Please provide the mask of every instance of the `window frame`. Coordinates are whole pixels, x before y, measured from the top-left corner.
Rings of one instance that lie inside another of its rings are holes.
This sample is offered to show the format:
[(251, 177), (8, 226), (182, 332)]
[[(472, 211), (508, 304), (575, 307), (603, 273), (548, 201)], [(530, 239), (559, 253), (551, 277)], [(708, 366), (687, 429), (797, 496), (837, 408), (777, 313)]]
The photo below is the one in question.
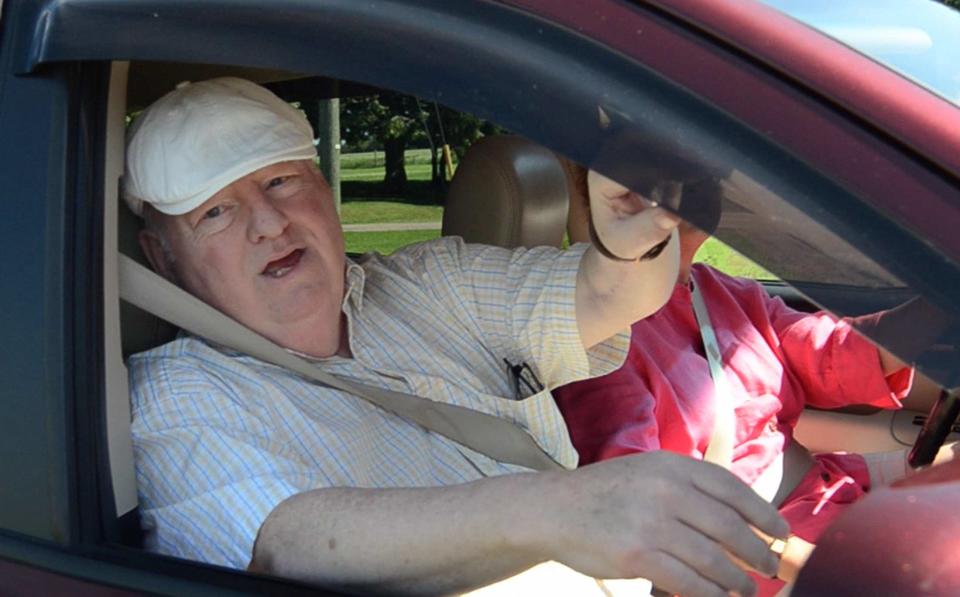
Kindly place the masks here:
[[(218, 0), (200, 4), (185, 0), (164, 2), (160, 9), (116, 0), (81, 0), (40, 3), (9, 1), (0, 22), (0, 130), (9, 130), (11, 109), (23, 120), (46, 120), (30, 147), (4, 150), (15, 167), (5, 172), (29, 172), (13, 199), (0, 204), (6, 228), (22, 231), (1, 241), (34, 267), (17, 291), (41, 300), (25, 313), (16, 335), (5, 337), (23, 352), (3, 367), (21, 378), (2, 390), (4, 407), (15, 404), (20, 418), (0, 424), (0, 428), (28, 458), (1, 468), (5, 479), (41, 461), (19, 502), (23, 507), (1, 520), (0, 556), (116, 586), (174, 592), (185, 586), (211, 585), (242, 590), (305, 590), (301, 585), (148, 554), (112, 544), (103, 504), (107, 480), (83, 474), (103, 469), (105, 444), (103, 347), (103, 271), (96, 265), (102, 239), (104, 176), (104, 72), (112, 60), (160, 60), (190, 63), (229, 63), (252, 67), (276, 67), (355, 80), (432, 99), (496, 122), (587, 163), (599, 142), (591, 119), (556, 130), (550, 119), (595, 105), (585, 89), (592, 81), (611, 89), (620, 101), (657, 101), (676, 110), (672, 117), (690, 116), (708, 132), (729, 125), (747, 147), (779, 147), (783, 163), (819, 163), (813, 147), (798, 141), (803, 123), (787, 129), (774, 122), (774, 108), (745, 113), (775, 99), (836, 136), (846, 149), (857, 148), (894, 167), (901, 180), (935, 211), (937, 189), (958, 190), (958, 171), (893, 138), (846, 104), (811, 91), (809, 85), (745, 55), (746, 49), (719, 38), (710, 22), (655, 7), (632, 6), (633, 25), (643, 24), (642, 42), (626, 52), (612, 33), (604, 45), (589, 39), (592, 23), (579, 33), (572, 18), (589, 19), (596, 7), (539, 17), (525, 10), (547, 11), (545, 2), (497, 2), (453, 3), (436, 0), (386, 2), (375, 14), (352, 0), (316, 2), (285, 0), (269, 12), (255, 3)], [(890, 193), (843, 162), (839, 180), (817, 181), (837, 188), (848, 204), (828, 206), (836, 212), (834, 226), (844, 230), (866, 222), (884, 234), (884, 244), (860, 238), (870, 255), (894, 257), (900, 274), (943, 301), (959, 294), (960, 280), (952, 244), (930, 246), (911, 230), (926, 231), (898, 212), (892, 225), (877, 210), (895, 211)], [(755, 103), (737, 108), (736, 98), (701, 76), (707, 66), (751, 80)], [(665, 44), (642, 65), (629, 55), (644, 53), (650, 44)], [(391, 44), (402, 67), (382, 61), (383, 43)], [(923, 275), (946, 282), (937, 288), (917, 277), (924, 264), (935, 271)], [(249, 43), (247, 22), (257, 24), (255, 43)], [(602, 8), (622, 10), (625, 4), (602, 0)], [(344, 48), (352, 51), (353, 64), (341, 59)], [(436, 60), (428, 70), (415, 68), (426, 59)], [(28, 509), (20, 527), (11, 519)], [(692, 54), (672, 63), (682, 48)], [(135, 32), (106, 37), (102, 31)], [(582, 63), (569, 64), (569, 56), (578, 54)], [(41, 329), (39, 346), (31, 333)], [(713, 109), (697, 113), (709, 101)], [(758, 131), (771, 131), (767, 141)]]

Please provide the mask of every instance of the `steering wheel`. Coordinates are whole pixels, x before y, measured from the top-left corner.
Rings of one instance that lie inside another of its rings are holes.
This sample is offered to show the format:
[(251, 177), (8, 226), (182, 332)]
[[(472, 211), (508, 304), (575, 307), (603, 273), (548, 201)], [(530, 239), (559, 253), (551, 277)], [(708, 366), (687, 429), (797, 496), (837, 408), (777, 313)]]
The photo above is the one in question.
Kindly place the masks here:
[(957, 394), (957, 390), (951, 390), (943, 389), (929, 413), (908, 457), (908, 463), (914, 468), (931, 464), (945, 440), (960, 413), (960, 398)]

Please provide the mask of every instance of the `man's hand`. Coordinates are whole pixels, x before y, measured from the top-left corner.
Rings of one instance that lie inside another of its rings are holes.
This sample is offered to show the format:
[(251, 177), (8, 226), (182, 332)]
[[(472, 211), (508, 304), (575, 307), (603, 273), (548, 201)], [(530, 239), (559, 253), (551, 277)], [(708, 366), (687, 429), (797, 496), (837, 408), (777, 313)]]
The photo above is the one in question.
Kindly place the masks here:
[(624, 260), (641, 259), (652, 249), (670, 238), (671, 233), (679, 223), (679, 218), (660, 206), (676, 200), (674, 195), (679, 195), (681, 186), (673, 184), (656, 185), (650, 188), (650, 196), (645, 197), (594, 171), (588, 173), (588, 186), (590, 194), (590, 211), (598, 240), (612, 254)]
[(727, 595), (730, 590), (747, 596), (755, 592), (753, 581), (729, 558), (729, 553), (762, 573), (775, 575), (779, 563), (766, 544), (750, 529), (749, 524), (774, 537), (786, 537), (789, 529), (774, 507), (757, 496), (749, 487), (722, 468), (663, 451), (619, 458), (555, 476), (556, 487), (547, 491), (558, 499), (544, 501), (543, 532), (555, 551), (550, 557), (586, 574), (601, 578), (648, 577), (658, 589), (687, 596)]
[(749, 525), (776, 537), (785, 537), (789, 529), (775, 510), (729, 472), (712, 465), (663, 451), (614, 459), (573, 471), (506, 475), (448, 487), (397, 489), (320, 489), (302, 493), (279, 504), (261, 527), (250, 569), (358, 591), (433, 594), (458, 592), (495, 582), (548, 560), (556, 560), (588, 575), (603, 578), (650, 578), (658, 588), (692, 597), (725, 596), (731, 590), (747, 596), (755, 593), (752, 581), (731, 560), (728, 552), (754, 568), (774, 574), (778, 563)]

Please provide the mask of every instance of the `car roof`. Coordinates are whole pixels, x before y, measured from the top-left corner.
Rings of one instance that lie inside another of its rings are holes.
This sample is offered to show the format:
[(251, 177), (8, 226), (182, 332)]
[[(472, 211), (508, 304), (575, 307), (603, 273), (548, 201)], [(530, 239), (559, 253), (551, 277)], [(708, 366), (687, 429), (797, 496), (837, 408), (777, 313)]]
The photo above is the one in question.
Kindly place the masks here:
[[(861, 55), (846, 51), (838, 41), (832, 41), (780, 12), (751, 0), (658, 0), (648, 3), (679, 19), (685, 27), (695, 27), (764, 65), (790, 77), (795, 84), (803, 84), (864, 120), (881, 125), (885, 131), (951, 171), (960, 171), (960, 127), (942, 127), (943, 120), (956, 116), (956, 106)], [(36, 25), (45, 35), (34, 37), (19, 59), (19, 71), (28, 72), (40, 63), (69, 59), (93, 59), (125, 56), (149, 60), (178, 56), (195, 65), (186, 74), (199, 79), (214, 73), (243, 74), (261, 83), (289, 77), (291, 72), (257, 64), (276, 64), (278, 56), (261, 56), (218, 50), (222, 42), (193, 35), (186, 20), (197, 21), (198, 12), (190, 0), (179, 0), (138, 7), (124, 0), (57, 0), (37, 7)], [(552, 2), (548, 0), (504, 0), (474, 4), (502, 4), (520, 8), (541, 19), (572, 27), (630, 55), (647, 60), (652, 59), (638, 32), (621, 30), (618, 13), (631, 10), (611, 0), (596, 0), (588, 4)], [(282, 30), (317, 25), (310, 1), (285, 0), (281, 19), (262, 19), (263, 31), (273, 26)], [(154, 35), (118, 36), (106, 43), (100, 32), (117, 31), (151, 18), (156, 22)], [(207, 0), (205, 14), (218, 14), (218, 8), (239, 13), (253, 11), (248, 3), (219, 0)], [(151, 80), (157, 89), (135, 99), (154, 100), (171, 79), (162, 77), (163, 64), (156, 64)], [(410, 23), (413, 17), (387, 14), (370, 22)], [(201, 39), (174, 51), (170, 38), (186, 40), (190, 37)], [(248, 63), (248, 67), (213, 67), (209, 65), (239, 61)], [(307, 56), (306, 63), (328, 64), (317, 56)], [(224, 19), (223, 32), (232, 31), (229, 20)], [(201, 22), (205, 27), (215, 23), (215, 19)], [(777, 43), (769, 43), (773, 32)], [(243, 22), (242, 13), (235, 21)]]
[[(685, 27), (695, 28), (763, 66), (789, 77), (793, 84), (805, 86), (827, 100), (866, 121), (874, 123), (909, 146), (915, 147), (937, 163), (954, 172), (960, 171), (960, 127), (943, 127), (943, 123), (957, 116), (957, 107), (861, 54), (851, 52), (838, 41), (830, 39), (774, 9), (750, 0), (653, 0), (650, 4), (681, 21)], [(620, 19), (618, 13), (627, 13), (629, 8), (610, 3), (600, 8), (594, 4), (579, 6), (542, 0), (507, 0), (510, 4), (531, 10), (603, 40), (625, 53), (647, 61), (656, 62), (658, 58), (642, 40), (642, 32), (623, 27), (630, 19)], [(663, 60), (683, 60), (682, 56), (674, 52), (661, 52)], [(712, 78), (698, 74), (707, 81)]]
[(955, 59), (960, 53), (960, 13), (955, 2), (946, 1), (916, 0), (875, 0), (871, 2), (837, 2), (833, 0), (762, 0), (767, 4), (835, 38), (908, 77), (956, 104), (960, 104), (960, 81), (955, 66)]

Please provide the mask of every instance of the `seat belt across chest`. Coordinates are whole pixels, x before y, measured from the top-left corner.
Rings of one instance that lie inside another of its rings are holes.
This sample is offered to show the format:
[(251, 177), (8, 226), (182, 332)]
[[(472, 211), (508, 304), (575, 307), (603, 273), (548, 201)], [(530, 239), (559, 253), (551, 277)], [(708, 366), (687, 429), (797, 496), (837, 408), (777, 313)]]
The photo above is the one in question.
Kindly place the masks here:
[(542, 471), (563, 469), (523, 429), (509, 421), (461, 406), (434, 401), (423, 397), (364, 384), (332, 375), (253, 331), (171, 283), (125, 255), (119, 254), (119, 282), (121, 298), (134, 305), (187, 331), (266, 362), (291, 370), (320, 384), (349, 393), (495, 460)]
[[(703, 343), (715, 392), (715, 420), (710, 440), (703, 459), (730, 470), (732, 465), (736, 431), (736, 414), (733, 402), (733, 392), (723, 368), (722, 356), (705, 302), (695, 282), (691, 279), (693, 308)], [(772, 504), (779, 505), (801, 481), (814, 462), (807, 449), (791, 437), (784, 448), (751, 485), (756, 493)]]

